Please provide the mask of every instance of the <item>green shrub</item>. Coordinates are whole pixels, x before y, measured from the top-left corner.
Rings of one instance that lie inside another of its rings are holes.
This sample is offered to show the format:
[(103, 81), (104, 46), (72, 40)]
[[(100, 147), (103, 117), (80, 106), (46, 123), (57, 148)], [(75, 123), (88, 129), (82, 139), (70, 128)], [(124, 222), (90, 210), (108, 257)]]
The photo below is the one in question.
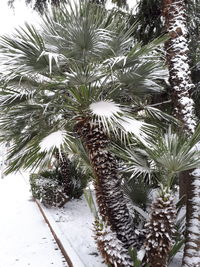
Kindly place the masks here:
[[(49, 206), (62, 206), (62, 204), (66, 203), (67, 199), (67, 196), (63, 193), (63, 189), (61, 185), (59, 185), (59, 181), (55, 178), (52, 178), (50, 174), (49, 177), (45, 177), (46, 171), (43, 176), (43, 173), (35, 174), (31, 174), (30, 177), (30, 181), (31, 189), (33, 197), (40, 200), (44, 205)], [(51, 174), (51, 172), (48, 173)]]
[(83, 193), (83, 191), (87, 184), (87, 176), (77, 168), (75, 164), (70, 163), (68, 167), (68, 176), (63, 179), (59, 170), (57, 169), (45, 171), (41, 172), (37, 174), (30, 174), (30, 180), (31, 190), (33, 197), (40, 200), (44, 205), (49, 206), (53, 206), (62, 207), (69, 199), (76, 198), (80, 198)]
[(81, 171), (81, 170), (77, 168), (76, 164), (70, 162), (68, 168), (69, 177), (67, 178), (68, 182), (66, 185), (64, 180), (62, 180), (63, 187), (69, 198), (79, 198), (81, 197), (86, 186), (88, 181), (88, 176)]

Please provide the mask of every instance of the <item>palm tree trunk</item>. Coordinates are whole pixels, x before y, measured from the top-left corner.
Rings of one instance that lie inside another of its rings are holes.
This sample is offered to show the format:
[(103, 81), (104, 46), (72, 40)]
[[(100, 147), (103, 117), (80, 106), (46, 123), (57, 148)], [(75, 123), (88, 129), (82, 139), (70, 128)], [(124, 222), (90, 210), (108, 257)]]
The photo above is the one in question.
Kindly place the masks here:
[(60, 170), (61, 178), (62, 179), (61, 182), (63, 186), (64, 192), (66, 195), (70, 197), (71, 196), (71, 192), (73, 188), (72, 182), (70, 178), (70, 173), (69, 166), (70, 162), (68, 158), (66, 157), (64, 153), (60, 152), (62, 153), (57, 152), (56, 155), (56, 156)]
[(162, 190), (152, 205), (150, 219), (145, 225), (146, 229), (146, 239), (144, 243), (145, 252), (145, 256), (143, 262), (151, 267), (167, 267), (168, 257), (173, 244), (172, 241), (172, 236), (175, 231), (175, 218), (176, 208), (174, 204), (174, 198), (170, 190)]
[[(166, 30), (170, 37), (165, 46), (167, 63), (168, 65), (170, 78), (169, 79), (171, 86), (172, 103), (174, 108), (174, 114), (182, 123), (182, 130), (189, 135), (194, 132), (196, 124), (196, 117), (194, 113), (194, 103), (190, 96), (193, 85), (191, 81), (191, 77), (188, 54), (189, 49), (188, 46), (188, 34), (186, 20), (186, 15), (185, 0), (163, 0), (163, 18), (164, 16)], [(187, 173), (184, 174), (181, 179), (185, 179), (180, 183), (184, 185), (184, 180), (188, 178), (188, 188), (185, 190), (187, 194), (186, 213), (186, 243), (183, 260), (183, 266), (200, 266), (200, 258), (196, 257), (200, 252), (199, 239), (200, 241), (200, 219), (196, 212), (199, 211), (199, 199), (197, 199), (199, 179), (197, 176)], [(193, 229), (197, 229), (194, 236)]]
[(165, 26), (166, 30), (170, 37), (168, 41), (165, 44), (166, 56), (169, 72), (169, 81), (171, 86), (171, 90), (172, 102), (174, 109), (174, 114), (179, 120), (183, 122), (183, 127), (186, 131), (193, 132), (196, 125), (196, 122), (194, 112), (194, 103), (190, 96), (191, 90), (194, 86), (191, 81), (191, 76), (188, 55), (189, 50), (188, 47), (188, 40), (187, 42), (188, 34), (186, 24), (186, 13), (184, 0), (163, 0), (163, 16), (165, 20)]
[(96, 218), (94, 225), (95, 231), (95, 239), (100, 252), (105, 260), (105, 263), (109, 265), (107, 266), (118, 267), (132, 267), (133, 263), (131, 258), (128, 252), (128, 249), (126, 249), (121, 241), (116, 237), (116, 233), (111, 230), (109, 226), (105, 225), (99, 218)]
[(185, 244), (183, 262), (182, 266), (185, 267), (195, 267), (200, 266), (200, 170), (198, 169), (197, 169), (192, 172), (192, 179), (190, 179), (191, 182), (190, 189), (188, 197), (186, 213), (186, 240)]
[(93, 171), (96, 178), (95, 187), (98, 208), (103, 221), (112, 231), (116, 233), (117, 238), (123, 243), (124, 248), (128, 249), (131, 246), (135, 245), (136, 243), (133, 221), (129, 213), (126, 203), (121, 187), (121, 178), (118, 172), (118, 166), (116, 158), (108, 151), (109, 142), (108, 138), (102, 129), (99, 124), (95, 124), (88, 120), (89, 119), (83, 120), (83, 119), (78, 122), (76, 126), (76, 130), (79, 135), (85, 144), (86, 148), (88, 152)]

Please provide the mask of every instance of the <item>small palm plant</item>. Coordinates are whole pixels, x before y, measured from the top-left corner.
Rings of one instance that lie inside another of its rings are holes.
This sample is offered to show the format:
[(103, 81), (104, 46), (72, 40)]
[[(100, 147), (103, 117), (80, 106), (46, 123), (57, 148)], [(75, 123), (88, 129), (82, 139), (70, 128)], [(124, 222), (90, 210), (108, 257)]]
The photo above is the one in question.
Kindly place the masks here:
[[(132, 117), (129, 109), (125, 104), (130, 107), (130, 100), (137, 96), (161, 90), (159, 80), (166, 75), (159, 57), (151, 52), (160, 44), (161, 40), (157, 40), (143, 47), (134, 42), (132, 35), (133, 28), (127, 28), (128, 23), (117, 11), (107, 11), (104, 7), (92, 4), (87, 1), (72, 4), (68, 1), (59, 9), (52, 9), (43, 16), (39, 30), (30, 25), (26, 25), (11, 36), (3, 36), (0, 41), (1, 46), (0, 50), (2, 70), (2, 80), (6, 87), (2, 92), (1, 106), (7, 105), (3, 125), (5, 130), (8, 116), (13, 116), (17, 109), (29, 120), (37, 127), (35, 138), (28, 134), (33, 132), (29, 130), (24, 119), (22, 131), (26, 133), (23, 137), (23, 154), (19, 144), (20, 136), (18, 142), (18, 156), (22, 156), (26, 166), (34, 164), (34, 160), (41, 163), (55, 145), (56, 140), (51, 141), (49, 150), (40, 150), (43, 138), (56, 131), (62, 131), (62, 143), (63, 149), (71, 149), (77, 138), (83, 144), (88, 156), (95, 181), (95, 188), (99, 214), (105, 227), (105, 233), (113, 233), (110, 235), (122, 249), (123, 257), (118, 250), (113, 254), (114, 247), (104, 246), (100, 248), (103, 254), (109, 263), (119, 266), (131, 266), (128, 248), (136, 245), (137, 241), (135, 235), (133, 221), (129, 213), (121, 188), (121, 179), (118, 169), (118, 162), (116, 158), (110, 151), (111, 139), (117, 137), (125, 140), (128, 133), (134, 134), (140, 138), (143, 124)], [(49, 127), (37, 124), (45, 112), (51, 123), (44, 124)], [(34, 117), (36, 108), (41, 109), (41, 117)], [(27, 94), (21, 94), (25, 81)], [(11, 88), (14, 84), (17, 88), (16, 92)], [(12, 104), (18, 99), (18, 107)], [(5, 95), (10, 93), (9, 98)]]
[[(197, 167), (200, 163), (199, 156), (199, 152), (196, 146), (199, 141), (200, 136), (199, 125), (191, 138), (184, 136), (180, 136), (176, 133), (172, 132), (171, 128), (165, 133), (160, 133), (145, 145), (145, 151), (136, 158), (136, 154), (131, 147), (131, 149), (123, 150), (120, 154), (126, 161), (127, 170), (133, 172), (138, 175), (148, 176), (150, 180), (152, 176), (160, 178), (157, 181), (159, 189), (150, 209), (150, 215), (145, 226), (145, 230), (146, 238), (144, 242), (144, 247), (142, 248), (140, 253), (144, 255), (143, 262), (149, 266), (166, 266), (169, 258), (169, 254), (173, 246), (175, 231), (176, 205), (175, 207), (173, 188), (174, 181), (177, 177), (177, 174), (185, 170), (189, 170)], [(143, 158), (145, 154), (146, 160)]]

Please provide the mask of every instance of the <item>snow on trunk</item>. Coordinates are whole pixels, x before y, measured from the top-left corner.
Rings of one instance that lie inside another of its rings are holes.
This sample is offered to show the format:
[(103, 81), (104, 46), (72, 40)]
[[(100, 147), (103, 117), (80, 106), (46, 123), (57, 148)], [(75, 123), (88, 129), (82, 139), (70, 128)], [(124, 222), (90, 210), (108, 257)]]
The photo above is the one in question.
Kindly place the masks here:
[(99, 249), (102, 255), (105, 260), (106, 264), (117, 267), (132, 267), (133, 263), (131, 258), (128, 252), (128, 249), (124, 248), (124, 246), (122, 242), (117, 238), (116, 233), (111, 230), (109, 226), (106, 226), (103, 222), (96, 219), (95, 224), (94, 222), (95, 232), (95, 239)]
[[(95, 184), (95, 190), (99, 212), (103, 222), (108, 226), (113, 233), (113, 238), (117, 237), (116, 243), (121, 243), (126, 251), (128, 252), (128, 247), (136, 245), (136, 239), (132, 217), (129, 213), (123, 193), (121, 187), (121, 180), (120, 176), (118, 172), (118, 168), (117, 161), (114, 155), (111, 154), (108, 149), (109, 142), (108, 138), (99, 123), (93, 124), (90, 119), (86, 118), (79, 121), (76, 126), (76, 130), (79, 135), (83, 141), (87, 149), (93, 171), (96, 179)], [(114, 251), (106, 250), (110, 253), (109, 257), (104, 258), (116, 257)], [(102, 242), (96, 242), (99, 244)], [(103, 247), (99, 247), (100, 250)], [(119, 266), (125, 266), (124, 264)], [(118, 253), (116, 248), (116, 253)]]
[(174, 108), (175, 116), (183, 122), (183, 127), (187, 130), (193, 132), (196, 125), (196, 122), (194, 112), (194, 103), (190, 96), (191, 90), (194, 86), (191, 81), (190, 72), (189, 62), (188, 57), (188, 43), (187, 39), (188, 33), (186, 25), (186, 13), (185, 8), (184, 1), (176, 0), (163, 0), (163, 14), (165, 21), (166, 29), (170, 37), (165, 46), (166, 51), (166, 55), (169, 71), (170, 76), (169, 80), (171, 85), (172, 101)]
[(176, 208), (174, 202), (174, 198), (172, 195), (172, 191), (166, 189), (161, 191), (158, 196), (155, 200), (152, 205), (150, 217), (149, 221), (145, 224), (146, 232), (146, 239), (144, 243), (145, 255), (144, 259), (144, 263), (148, 265), (148, 264), (152, 267), (167, 267), (168, 256), (173, 244), (172, 236), (175, 232), (175, 220)]
[[(194, 103), (190, 96), (193, 85), (191, 81), (191, 76), (189, 65), (188, 51), (189, 51), (187, 38), (188, 34), (186, 20), (186, 14), (185, 1), (181, 0), (163, 0), (163, 14), (166, 29), (170, 37), (165, 45), (167, 62), (170, 76), (169, 80), (171, 85), (172, 102), (175, 110), (175, 116), (183, 122), (183, 128), (187, 134), (193, 133), (196, 125), (196, 118), (194, 112)], [(199, 195), (200, 189), (198, 176), (194, 175), (195, 170), (190, 177), (185, 177), (186, 179), (190, 179), (189, 182), (187, 202), (187, 214), (186, 219), (187, 223), (186, 240), (183, 261), (183, 266), (200, 266), (200, 247), (199, 243), (200, 237), (200, 219), (198, 214), (197, 216), (197, 210), (199, 213)]]
[(186, 241), (184, 250), (183, 267), (195, 267), (200, 266), (200, 236), (199, 238), (200, 232), (200, 169), (197, 169), (193, 171), (192, 176), (196, 178), (193, 180), (191, 188), (193, 193), (191, 199), (189, 199), (191, 208), (192, 210), (192, 215), (188, 221), (186, 230), (187, 232), (186, 237)]

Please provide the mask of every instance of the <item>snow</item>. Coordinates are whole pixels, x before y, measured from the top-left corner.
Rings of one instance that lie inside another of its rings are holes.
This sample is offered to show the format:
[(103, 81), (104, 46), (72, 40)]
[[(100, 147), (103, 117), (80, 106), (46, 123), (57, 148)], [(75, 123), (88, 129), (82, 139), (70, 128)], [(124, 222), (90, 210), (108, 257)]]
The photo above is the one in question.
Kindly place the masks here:
[(129, 117), (124, 116), (120, 119), (120, 123), (124, 132), (124, 133), (128, 133), (132, 134), (137, 138), (145, 145), (148, 147), (149, 147), (149, 145), (148, 141), (149, 137), (148, 134), (145, 133), (145, 126), (149, 127), (147, 126), (149, 125), (143, 122)]
[(126, 117), (122, 117), (121, 124), (125, 130), (127, 132), (135, 134), (136, 136), (140, 136), (141, 132), (141, 128), (143, 124), (142, 122), (131, 118)]
[(103, 267), (107, 266), (103, 262), (103, 260), (98, 251), (94, 239), (93, 226), (94, 218), (83, 196), (80, 200), (74, 200), (66, 203), (64, 208), (58, 209), (52, 208), (48, 210), (51, 215), (55, 221), (65, 237), (70, 243), (71, 245), (78, 254), (81, 259), (86, 266), (93, 267)]
[(142, 249), (137, 253), (137, 256), (138, 260), (142, 261), (145, 255), (145, 251), (146, 250)]
[(182, 263), (183, 251), (179, 251), (181, 252), (178, 252), (171, 262), (170, 261), (169, 267), (181, 267), (182, 265)]
[(200, 205), (199, 201), (200, 195), (200, 176), (198, 176), (199, 170), (198, 170), (194, 173), (192, 185), (193, 185), (193, 193), (191, 201), (193, 202), (193, 212), (191, 216), (189, 221), (188, 234), (188, 238), (186, 244), (187, 252), (185, 257), (183, 266), (199, 266), (200, 262), (200, 252), (198, 246), (198, 241), (200, 229), (200, 224), (199, 220), (200, 214)]
[(47, 151), (47, 152), (54, 148), (56, 148), (60, 150), (61, 145), (63, 144), (65, 139), (66, 133), (67, 132), (63, 131), (59, 130), (59, 131), (54, 132), (45, 137), (40, 143), (40, 151)]
[[(84, 197), (79, 200), (73, 200), (65, 204), (65, 205), (62, 209), (58, 209), (54, 208), (48, 209), (48, 211), (51, 215), (64, 236), (70, 243), (71, 245), (78, 254), (80, 258), (86, 266), (91, 267), (104, 267), (107, 265), (103, 262), (103, 258), (100, 256), (95, 243), (94, 238), (93, 226), (94, 218), (88, 206)], [(177, 255), (169, 265), (169, 267), (181, 267), (182, 257), (182, 252), (178, 252)], [(144, 255), (144, 251), (142, 248), (138, 253), (138, 259), (142, 259)]]
[(34, 201), (32, 201), (28, 186), (22, 176), (23, 175), (11, 175), (4, 178), (5, 179), (0, 179), (0, 208), (1, 212), (0, 229), (0, 244), (1, 258), (0, 267), (7, 267), (48, 267), (52, 266), (59, 267), (67, 267), (67, 264), (63, 257), (54, 240), (52, 235), (39, 210)]
[(187, 265), (181, 265), (184, 266), (189, 266), (193, 267), (194, 266), (198, 267), (199, 265), (198, 266), (199, 262), (199, 257), (198, 257), (192, 256), (194, 257), (185, 257), (185, 261), (187, 262)]
[(90, 106), (90, 110), (92, 111), (93, 115), (102, 116), (107, 117), (105, 118), (110, 118), (114, 116), (118, 115), (119, 112), (121, 112), (119, 105), (111, 101), (101, 101), (93, 103)]

